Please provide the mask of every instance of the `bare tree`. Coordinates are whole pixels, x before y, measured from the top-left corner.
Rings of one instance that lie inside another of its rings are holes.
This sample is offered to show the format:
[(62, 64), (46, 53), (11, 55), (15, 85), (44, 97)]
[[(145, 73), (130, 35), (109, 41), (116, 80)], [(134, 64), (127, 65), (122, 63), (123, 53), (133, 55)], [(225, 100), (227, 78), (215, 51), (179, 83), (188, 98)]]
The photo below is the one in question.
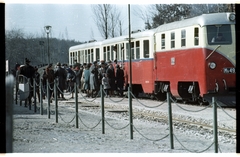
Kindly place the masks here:
[(98, 4), (96, 5), (92, 5), (92, 9), (94, 14), (94, 20), (100, 32), (100, 33), (104, 39), (108, 39), (110, 37), (108, 36), (113, 37), (116, 35), (116, 27), (118, 23), (119, 19), (120, 13), (117, 9), (116, 6), (109, 4)]
[(133, 14), (136, 16), (140, 18), (144, 21), (145, 21), (145, 29), (147, 29), (147, 30), (152, 28), (151, 24), (152, 18), (151, 5), (137, 5), (137, 7), (134, 7)]

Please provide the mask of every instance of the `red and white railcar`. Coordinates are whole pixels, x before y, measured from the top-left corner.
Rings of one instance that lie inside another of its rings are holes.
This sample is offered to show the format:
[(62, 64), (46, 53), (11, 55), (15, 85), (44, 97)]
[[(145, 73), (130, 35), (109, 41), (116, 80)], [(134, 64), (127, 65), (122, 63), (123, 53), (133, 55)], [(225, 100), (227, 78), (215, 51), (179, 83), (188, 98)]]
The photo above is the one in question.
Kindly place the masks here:
[(153, 74), (155, 79), (155, 93), (157, 93), (165, 88), (169, 88), (173, 96), (182, 99), (196, 101), (210, 94), (214, 94), (216, 96), (221, 95), (221, 96), (229, 94), (230, 91), (234, 91), (236, 86), (235, 63), (235, 15), (232, 13), (216, 13), (214, 14), (204, 14), (200, 16), (160, 26), (156, 29), (155, 38), (156, 48), (154, 51), (154, 70)]
[[(235, 13), (215, 13), (213, 14), (204, 14), (200, 16), (171, 23), (162, 25), (155, 29), (131, 34), (131, 42), (130, 46), (132, 58), (132, 88), (134, 95), (142, 92), (154, 96), (154, 95), (161, 99), (165, 99), (166, 94), (164, 92), (168, 90), (176, 99), (180, 99), (188, 101), (201, 101), (209, 95), (213, 94), (222, 98), (235, 90), (236, 85), (235, 62)], [(125, 79), (126, 87), (129, 83), (129, 44), (128, 35), (97, 42), (79, 45), (70, 48), (69, 53), (69, 64), (73, 64), (73, 58), (80, 62), (91, 62), (95, 60), (100, 60), (111, 61), (116, 60), (123, 66), (125, 73)]]

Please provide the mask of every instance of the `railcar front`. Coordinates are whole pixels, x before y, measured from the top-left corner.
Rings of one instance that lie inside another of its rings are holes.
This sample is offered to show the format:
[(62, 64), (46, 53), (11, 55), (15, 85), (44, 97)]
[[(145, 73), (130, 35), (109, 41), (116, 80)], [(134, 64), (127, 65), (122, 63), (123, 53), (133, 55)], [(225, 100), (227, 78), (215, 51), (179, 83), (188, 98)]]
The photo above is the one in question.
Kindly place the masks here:
[[(159, 27), (156, 32), (155, 37), (156, 42), (155, 57), (154, 59), (156, 63), (154, 73), (156, 79), (155, 84), (155, 94), (159, 95), (163, 95), (165, 91), (169, 90), (176, 99), (180, 99), (186, 101), (198, 101), (203, 102), (204, 99), (209, 100), (209, 96), (212, 97), (212, 95), (219, 96), (228, 95), (229, 91), (233, 91), (235, 87), (235, 23), (232, 13), (217, 13), (213, 14), (206, 14), (193, 18), (164, 25)], [(225, 41), (218, 41), (221, 39), (216, 35), (222, 35)]]

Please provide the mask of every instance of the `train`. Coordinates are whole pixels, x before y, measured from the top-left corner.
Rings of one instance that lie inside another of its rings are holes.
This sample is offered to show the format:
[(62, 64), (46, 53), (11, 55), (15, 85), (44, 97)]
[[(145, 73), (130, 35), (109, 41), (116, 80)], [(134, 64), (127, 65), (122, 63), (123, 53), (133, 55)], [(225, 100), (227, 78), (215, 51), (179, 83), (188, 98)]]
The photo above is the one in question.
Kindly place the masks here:
[[(72, 65), (76, 61), (82, 63), (89, 63), (102, 60), (109, 61), (115, 60), (124, 69), (125, 89), (129, 86), (131, 75), (131, 80), (132, 92), (136, 95), (139, 93), (143, 93), (152, 97), (156, 97), (160, 100), (166, 99), (166, 92), (170, 92), (172, 96), (175, 100), (181, 100), (184, 102), (196, 102), (200, 104), (211, 101), (212, 96), (217, 98), (223, 105), (232, 106), (236, 105), (235, 95), (236, 85), (236, 74), (235, 70), (236, 64), (236, 42), (235, 21), (236, 15), (232, 12), (225, 12), (223, 13), (210, 13), (161, 25), (157, 28), (143, 31), (140, 30), (134, 31), (129, 35), (125, 35), (100, 41), (95, 41), (73, 46), (69, 48), (69, 64)], [(131, 74), (128, 66), (131, 65)]]

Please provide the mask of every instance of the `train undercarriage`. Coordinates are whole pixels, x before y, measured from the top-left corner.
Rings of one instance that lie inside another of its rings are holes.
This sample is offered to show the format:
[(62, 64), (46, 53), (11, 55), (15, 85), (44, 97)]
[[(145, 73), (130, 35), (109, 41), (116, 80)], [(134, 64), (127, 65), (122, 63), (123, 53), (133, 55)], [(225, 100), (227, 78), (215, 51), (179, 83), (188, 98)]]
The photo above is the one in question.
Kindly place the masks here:
[[(212, 97), (215, 97), (220, 106), (224, 107), (235, 107), (236, 105), (236, 97), (234, 92), (227, 93), (223, 94), (216, 94), (218, 93), (212, 94), (205, 94), (203, 98), (200, 95), (200, 91), (198, 82), (179, 82), (178, 85), (178, 90), (179, 96), (177, 97), (172, 96), (173, 100), (177, 102), (201, 105), (207, 105), (212, 102)], [(167, 82), (156, 81), (154, 87), (154, 92), (152, 93), (144, 93), (143, 89), (141, 84), (133, 84), (132, 87), (132, 92), (135, 97), (144, 97), (161, 101), (165, 101), (167, 99), (166, 92), (170, 92), (171, 94), (170, 87), (170, 82), (165, 81)]]

